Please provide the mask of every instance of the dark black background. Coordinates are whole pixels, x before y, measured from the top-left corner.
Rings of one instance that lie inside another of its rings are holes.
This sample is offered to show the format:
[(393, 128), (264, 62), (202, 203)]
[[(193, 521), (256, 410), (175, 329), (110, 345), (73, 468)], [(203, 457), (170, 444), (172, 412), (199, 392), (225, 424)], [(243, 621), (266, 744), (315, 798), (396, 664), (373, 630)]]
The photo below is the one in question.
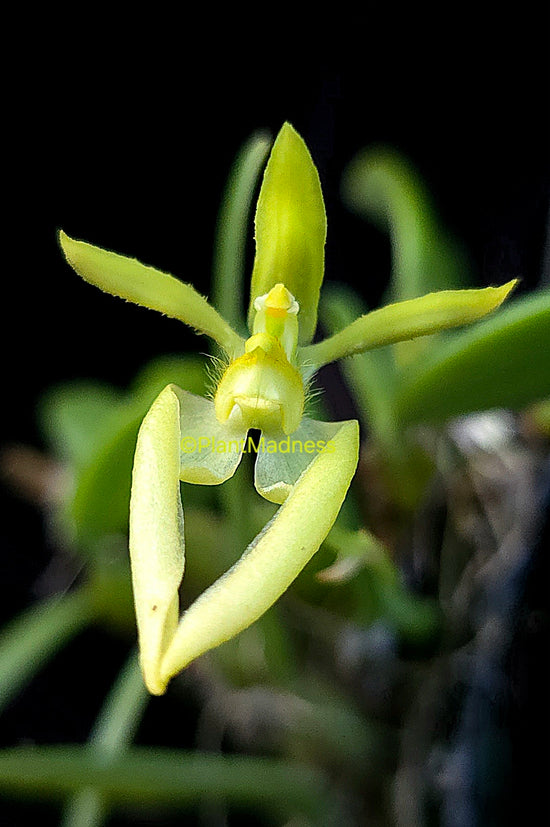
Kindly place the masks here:
[[(37, 397), (52, 384), (80, 377), (100, 378), (125, 387), (143, 363), (155, 355), (198, 346), (193, 336), (179, 323), (105, 295), (80, 281), (64, 262), (57, 245), (57, 230), (134, 257), (179, 276), (208, 294), (214, 232), (221, 191), (236, 152), (253, 131), (264, 128), (275, 134), (284, 120), (290, 120), (306, 140), (320, 172), (328, 212), (327, 279), (353, 282), (374, 305), (385, 287), (390, 264), (388, 239), (346, 210), (338, 196), (342, 171), (360, 148), (382, 142), (404, 152), (423, 174), (444, 219), (470, 251), (480, 286), (521, 276), (523, 292), (532, 289), (543, 274), (549, 197), (548, 20), (543, 7), (494, 13), (451, 9), (403, 18), (401, 8), (372, 6), (347, 17), (332, 7), (319, 33), (315, 18), (297, 32), (294, 11), (271, 10), (264, 22), (244, 15), (222, 18), (211, 8), (172, 17), (153, 9), (121, 21), (91, 10), (76, 17), (52, 13), (6, 31), (17, 47), (6, 74), (3, 110), (5, 118), (2, 307), (2, 420), (0, 446), (15, 442), (42, 445), (33, 410)], [(35, 582), (52, 551), (41, 543), (42, 522), (36, 512), (4, 489), (1, 495), (3, 620), (32, 602)], [(116, 649), (103, 677), (86, 678), (96, 700), (75, 708), (45, 692), (50, 705), (36, 718), (37, 741), (85, 739), (97, 703), (119, 666), (121, 653)], [(34, 701), (9, 719), (7, 743), (19, 742), (18, 718), (28, 717)], [(70, 651), (77, 670), (89, 668), (78, 646)]]

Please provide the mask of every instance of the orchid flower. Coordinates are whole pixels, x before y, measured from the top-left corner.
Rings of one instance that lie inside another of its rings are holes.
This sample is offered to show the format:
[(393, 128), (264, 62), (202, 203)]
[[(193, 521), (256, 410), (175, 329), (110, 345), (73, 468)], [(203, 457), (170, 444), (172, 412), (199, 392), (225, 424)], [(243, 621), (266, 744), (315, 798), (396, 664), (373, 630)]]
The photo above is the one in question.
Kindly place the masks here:
[[(497, 288), (439, 292), (388, 306), (365, 315), (331, 337), (313, 344), (320, 290), (323, 278), (326, 218), (319, 176), (304, 141), (288, 123), (275, 139), (265, 170), (255, 217), (256, 251), (252, 275), (248, 319), (250, 337), (244, 339), (193, 287), (141, 263), (60, 234), (60, 242), (68, 263), (87, 281), (112, 294), (179, 319), (215, 341), (227, 358), (212, 398), (202, 398), (169, 384), (154, 401), (141, 426), (135, 452), (130, 511), (130, 552), (142, 671), (150, 693), (164, 694), (169, 680), (196, 658), (246, 629), (277, 601), (322, 544), (338, 516), (358, 463), (359, 429), (357, 421), (323, 422), (308, 417), (306, 401), (311, 378), (322, 365), (363, 351), (472, 322), (498, 307), (513, 287), (513, 282)], [(260, 430), (254, 478), (255, 489), (263, 497), (281, 507), (235, 563), (180, 616), (178, 591), (184, 574), (184, 517), (179, 481), (203, 485), (220, 485), (234, 474), (246, 448), (249, 429)]]

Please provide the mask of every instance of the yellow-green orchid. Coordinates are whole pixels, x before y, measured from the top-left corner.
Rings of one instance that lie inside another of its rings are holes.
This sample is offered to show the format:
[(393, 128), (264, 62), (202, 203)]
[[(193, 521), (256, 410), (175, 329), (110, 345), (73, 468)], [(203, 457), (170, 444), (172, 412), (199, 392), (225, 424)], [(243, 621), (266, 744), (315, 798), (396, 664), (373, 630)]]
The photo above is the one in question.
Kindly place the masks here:
[[(309, 418), (305, 412), (308, 385), (313, 374), (324, 364), (369, 349), (472, 322), (500, 306), (514, 284), (480, 290), (444, 291), (382, 308), (361, 317), (339, 333), (312, 345), (323, 276), (326, 218), (319, 177), (305, 143), (288, 123), (284, 125), (275, 141), (264, 174), (256, 212), (256, 253), (251, 282), (248, 339), (237, 333), (193, 287), (141, 263), (60, 234), (60, 243), (69, 264), (86, 280), (108, 292), (176, 318), (215, 340), (227, 357), (212, 399), (199, 397), (170, 384), (159, 395), (142, 423), (135, 454), (130, 512), (130, 551), (142, 670), (149, 692), (162, 695), (170, 679), (197, 657), (242, 631), (260, 617), (285, 591), (323, 542), (335, 521), (353, 477), (358, 460), (359, 432), (357, 421), (323, 422)], [(203, 593), (180, 618), (178, 592), (184, 572), (184, 520), (179, 481), (207, 485), (221, 484), (234, 474), (246, 447), (249, 429), (263, 432), (255, 465), (255, 486), (260, 495), (281, 506), (275, 515), (244, 552), (239, 561)]]

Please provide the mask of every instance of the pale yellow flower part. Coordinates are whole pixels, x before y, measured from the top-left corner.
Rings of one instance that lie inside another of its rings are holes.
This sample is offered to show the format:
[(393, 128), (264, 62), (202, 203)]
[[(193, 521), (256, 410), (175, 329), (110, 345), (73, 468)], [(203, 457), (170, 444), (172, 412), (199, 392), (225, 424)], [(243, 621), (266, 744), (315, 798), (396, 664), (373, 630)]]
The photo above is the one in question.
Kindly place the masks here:
[[(305, 413), (308, 382), (319, 366), (366, 350), (467, 324), (497, 309), (516, 283), (480, 290), (443, 291), (385, 307), (362, 316), (326, 340), (314, 343), (319, 295), (323, 277), (326, 219), (319, 177), (305, 143), (289, 124), (285, 124), (276, 139), (266, 168), (256, 211), (256, 255), (252, 274), (249, 307), (249, 338), (242, 337), (192, 286), (140, 262), (58, 234), (67, 262), (87, 281), (105, 291), (179, 319), (214, 340), (227, 354), (228, 362), (212, 399), (201, 398), (170, 384), (158, 396), (143, 421), (136, 445), (130, 507), (130, 553), (142, 672), (150, 693), (163, 694), (170, 679), (197, 657), (235, 636), (259, 618), (286, 590), (321, 545), (336, 520), (358, 463), (359, 433), (357, 421), (327, 423), (309, 419)], [(258, 494), (281, 507), (231, 569), (210, 586), (180, 617), (179, 594), (185, 566), (184, 518), (179, 481), (210, 485), (222, 484), (236, 472), (249, 430), (258, 428), (266, 441), (255, 462), (254, 483)]]
[[(309, 462), (294, 483), (285, 485), (283, 490), (284, 503), (273, 519), (247, 548), (238, 562), (195, 601), (179, 620), (178, 589), (184, 573), (184, 537), (179, 482), (194, 477), (192, 454), (184, 454), (185, 464), (178, 463), (182, 434), (190, 435), (186, 424), (187, 416), (207, 401), (171, 385), (161, 392), (143, 422), (136, 450), (132, 490), (130, 547), (142, 669), (148, 689), (154, 694), (163, 694), (169, 680), (198, 656), (236, 635), (260, 617), (285, 591), (317, 550), (333, 525), (352, 479), (358, 460), (359, 434), (357, 421), (330, 423), (330, 449), (300, 455), (300, 459), (308, 458)], [(223, 482), (235, 469), (240, 459), (240, 452), (210, 453), (210, 483)], [(238, 433), (232, 432), (236, 444)]]

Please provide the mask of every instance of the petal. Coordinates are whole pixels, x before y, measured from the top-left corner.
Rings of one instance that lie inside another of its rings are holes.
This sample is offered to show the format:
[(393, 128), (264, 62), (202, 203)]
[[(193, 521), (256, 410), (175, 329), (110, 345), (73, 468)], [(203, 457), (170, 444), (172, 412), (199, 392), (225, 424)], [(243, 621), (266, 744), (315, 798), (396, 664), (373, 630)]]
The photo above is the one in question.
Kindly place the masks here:
[(255, 299), (267, 293), (278, 283), (282, 282), (299, 303), (300, 342), (305, 344), (312, 339), (316, 328), (319, 293), (324, 274), (324, 249), (326, 234), (326, 217), (319, 176), (306, 145), (290, 124), (285, 123), (276, 138), (265, 172), (258, 200), (255, 223), (256, 252), (252, 276), (248, 326), (253, 329)]
[(497, 308), (517, 284), (517, 279), (500, 286), (476, 289), (440, 291), (410, 300), (389, 305), (361, 316), (339, 332), (320, 342), (301, 349), (299, 358), (303, 363), (316, 369), (335, 360), (374, 348), (468, 324), (483, 317)]
[(354, 421), (340, 422), (332, 439), (334, 451), (318, 453), (302, 475), (277, 513), (246, 550), (238, 562), (198, 598), (184, 614), (161, 663), (161, 680), (165, 683), (198, 656), (233, 637), (257, 620), (286, 590), (318, 549), (334, 524), (357, 466), (359, 441), (358, 423)]
[(530, 404), (550, 395), (550, 290), (542, 289), (523, 295), (492, 317), (446, 341), (409, 369), (396, 390), (394, 408), (400, 427), (418, 423), (442, 423), (450, 418), (493, 408), (523, 409)]
[(160, 660), (177, 625), (179, 612), (178, 589), (184, 572), (184, 546), (183, 513), (180, 495), (180, 414), (178, 397), (169, 385), (156, 399), (142, 423), (138, 436), (133, 471), (130, 512), (130, 554), (140, 650), (140, 659), (146, 685), (152, 694), (163, 694), (166, 684), (161, 681), (159, 675)]
[(242, 353), (244, 346), (243, 340), (204, 298), (190, 285), (182, 282), (170, 275), (143, 264), (138, 261), (69, 237), (61, 230), (59, 236), (60, 245), (69, 264), (82, 278), (104, 291), (178, 319), (211, 338), (233, 357)]
[(185, 482), (208, 485), (218, 485), (233, 476), (240, 462), (244, 448), (247, 431), (236, 408), (225, 423), (220, 424), (216, 417), (214, 404), (211, 400), (190, 393), (172, 385), (171, 389), (178, 399), (180, 408), (180, 479)]
[(288, 437), (282, 432), (271, 434), (263, 433), (258, 445), (254, 483), (257, 490), (265, 499), (278, 504), (283, 503), (301, 475), (320, 453), (333, 451), (333, 438), (341, 426), (341, 423), (325, 422), (304, 418), (298, 429)]
[[(178, 591), (184, 572), (184, 522), (179, 480), (205, 484), (218, 484), (232, 476), (241, 458), (246, 433), (242, 428), (220, 426), (215, 417), (213, 402), (169, 384), (158, 396), (144, 419), (139, 432), (134, 462), (130, 510), (130, 554), (142, 669), (147, 687), (152, 694), (162, 694), (167, 686), (159, 671), (160, 662), (176, 629), (179, 613)], [(190, 434), (197, 450), (189, 451), (182, 450), (186, 440), (181, 434)], [(236, 446), (233, 450), (220, 450), (220, 441), (228, 444), (232, 439)]]

